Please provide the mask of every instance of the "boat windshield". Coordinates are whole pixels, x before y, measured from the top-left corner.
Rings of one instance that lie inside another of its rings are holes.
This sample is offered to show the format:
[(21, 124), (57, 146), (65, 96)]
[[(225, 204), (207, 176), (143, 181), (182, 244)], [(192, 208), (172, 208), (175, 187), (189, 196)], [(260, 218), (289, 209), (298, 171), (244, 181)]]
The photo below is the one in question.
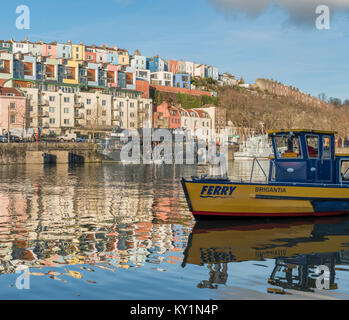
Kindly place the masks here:
[(290, 134), (286, 135), (282, 135), (274, 137), (276, 148), (277, 154), (276, 154), (278, 158), (302, 158), (300, 144), (300, 140), (299, 136), (295, 135), (291, 135)]

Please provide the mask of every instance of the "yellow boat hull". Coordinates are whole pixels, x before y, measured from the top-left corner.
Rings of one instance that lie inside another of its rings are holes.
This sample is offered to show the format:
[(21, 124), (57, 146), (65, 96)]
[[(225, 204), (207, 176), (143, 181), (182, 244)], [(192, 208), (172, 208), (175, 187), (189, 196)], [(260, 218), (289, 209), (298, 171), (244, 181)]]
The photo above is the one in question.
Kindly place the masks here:
[(313, 186), (277, 185), (246, 183), (236, 183), (228, 181), (206, 180), (198, 180), (188, 181), (183, 179), (182, 184), (189, 208), (192, 212), (195, 218), (230, 217), (283, 217), (306, 216), (324, 216), (339, 215), (349, 213), (349, 188), (345, 186)]

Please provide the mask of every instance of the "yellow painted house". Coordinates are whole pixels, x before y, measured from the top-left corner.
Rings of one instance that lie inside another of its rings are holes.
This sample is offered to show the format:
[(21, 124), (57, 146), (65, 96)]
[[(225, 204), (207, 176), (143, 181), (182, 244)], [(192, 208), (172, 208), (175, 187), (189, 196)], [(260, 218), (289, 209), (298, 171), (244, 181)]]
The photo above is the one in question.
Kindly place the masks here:
[(123, 49), (118, 49), (118, 64), (121, 65), (129, 65), (130, 61), (129, 54), (127, 50)]
[(79, 62), (77, 61), (73, 61), (69, 60), (66, 65), (65, 68), (65, 76), (63, 80), (63, 83), (70, 84), (79, 84), (79, 76), (78, 78), (79, 72)]
[(85, 58), (85, 47), (81, 42), (79, 45), (75, 44), (72, 44), (72, 59), (75, 61), (83, 61)]

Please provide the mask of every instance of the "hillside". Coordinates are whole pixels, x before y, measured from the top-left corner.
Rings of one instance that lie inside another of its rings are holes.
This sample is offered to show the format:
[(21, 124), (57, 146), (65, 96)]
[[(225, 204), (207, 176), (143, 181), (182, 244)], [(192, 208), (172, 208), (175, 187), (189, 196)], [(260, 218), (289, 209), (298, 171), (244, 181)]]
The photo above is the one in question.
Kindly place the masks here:
[(291, 97), (277, 96), (263, 92), (247, 90), (242, 88), (224, 87), (217, 87), (218, 99), (218, 105), (228, 110), (227, 118), (232, 121), (235, 126), (240, 127), (256, 128), (258, 132), (261, 129), (260, 122), (263, 122), (266, 130), (272, 129), (289, 128), (322, 129), (320, 130), (333, 130), (337, 131), (340, 137), (344, 137), (349, 136), (349, 130), (348, 126), (349, 120), (349, 108), (342, 106), (335, 106), (331, 103), (324, 106), (314, 106), (301, 104)]

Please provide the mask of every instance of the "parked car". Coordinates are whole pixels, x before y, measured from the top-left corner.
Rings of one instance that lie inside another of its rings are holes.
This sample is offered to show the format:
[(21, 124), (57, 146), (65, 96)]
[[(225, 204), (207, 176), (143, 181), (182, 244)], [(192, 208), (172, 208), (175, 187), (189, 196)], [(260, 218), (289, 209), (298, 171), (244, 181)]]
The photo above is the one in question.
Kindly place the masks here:
[(62, 142), (75, 142), (77, 139), (77, 135), (74, 133), (67, 133), (67, 134), (60, 136), (57, 137), (56, 140)]
[(8, 141), (8, 137), (5, 135), (0, 135), (0, 143), (7, 143)]
[(78, 137), (76, 140), (76, 142), (89, 142), (89, 139), (84, 137)]
[(20, 137), (14, 135), (10, 135), (10, 142), (20, 142), (21, 141)]

